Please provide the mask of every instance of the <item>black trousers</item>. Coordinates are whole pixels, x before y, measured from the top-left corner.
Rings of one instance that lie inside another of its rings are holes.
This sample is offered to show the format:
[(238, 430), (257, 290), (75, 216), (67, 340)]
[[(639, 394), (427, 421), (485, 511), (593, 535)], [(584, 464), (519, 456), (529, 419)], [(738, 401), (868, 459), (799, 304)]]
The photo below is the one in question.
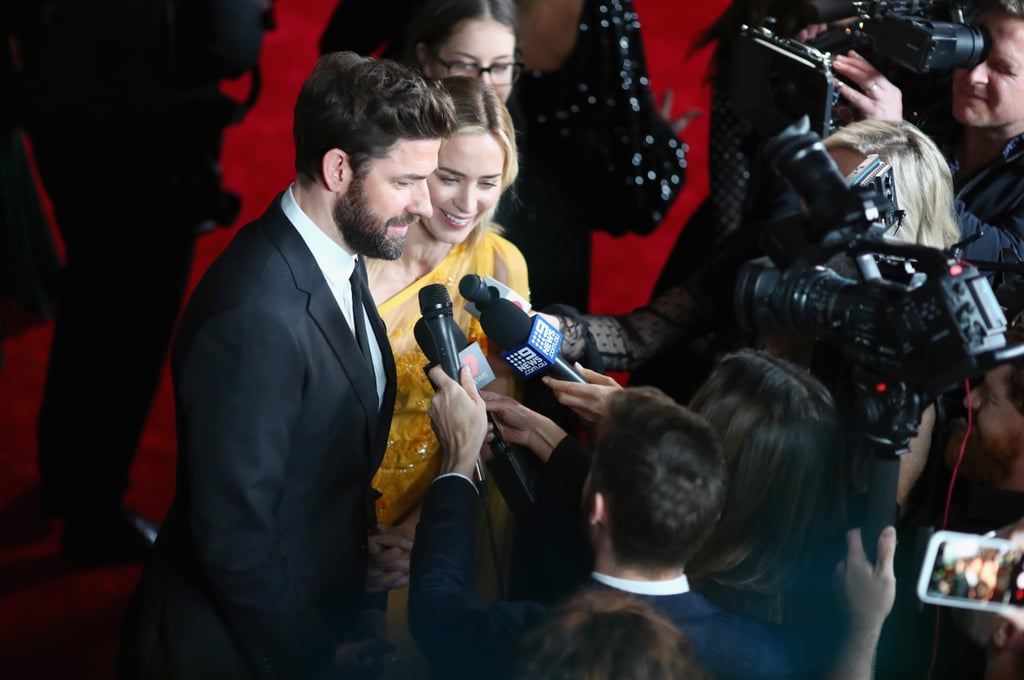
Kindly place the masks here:
[(57, 511), (75, 517), (118, 508), (128, 485), (130, 468), (158, 386), (174, 326), (185, 295), (194, 254), (196, 230), (177, 219), (177, 206), (169, 205), (168, 176), (159, 144), (138, 143), (132, 136), (86, 130), (32, 131), (31, 140), (43, 185), (52, 203), (66, 256), (43, 398), (37, 422), (39, 465), (45, 496)]

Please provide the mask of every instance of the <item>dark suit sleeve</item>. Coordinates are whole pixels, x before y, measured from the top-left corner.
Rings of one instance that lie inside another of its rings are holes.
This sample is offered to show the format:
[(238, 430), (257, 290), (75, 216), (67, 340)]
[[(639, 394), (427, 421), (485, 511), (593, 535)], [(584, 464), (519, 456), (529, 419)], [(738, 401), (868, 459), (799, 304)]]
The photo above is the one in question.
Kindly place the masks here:
[(191, 499), (190, 527), (200, 574), (216, 606), (238, 638), (261, 665), (271, 665), (283, 677), (313, 677), (328, 664), (338, 641), (285, 556), (282, 519), (276, 515), (283, 493), (290, 449), (290, 433), (300, 416), (305, 369), (300, 350), (286, 320), (244, 305), (219, 312), (198, 329), (176, 380), (179, 438), (188, 451), (186, 481)]
[(541, 529), (544, 533), (545, 590), (553, 600), (558, 600), (589, 582), (593, 566), (593, 554), (589, 539), (584, 530), (583, 488), (590, 469), (591, 451), (572, 436), (564, 438), (556, 447), (544, 468), (540, 495)]
[(508, 669), (514, 664), (519, 640), (523, 632), (545, 618), (546, 609), (534, 602), (500, 603), (491, 607), (477, 597), (473, 588), (476, 575), (476, 510), (479, 499), (474, 486), (463, 478), (453, 476), (439, 479), (432, 483), (425, 498), (412, 552), (409, 603), (409, 624), (411, 633), (428, 661), (435, 676), (441, 678), (470, 678), (491, 677), (495, 668)]

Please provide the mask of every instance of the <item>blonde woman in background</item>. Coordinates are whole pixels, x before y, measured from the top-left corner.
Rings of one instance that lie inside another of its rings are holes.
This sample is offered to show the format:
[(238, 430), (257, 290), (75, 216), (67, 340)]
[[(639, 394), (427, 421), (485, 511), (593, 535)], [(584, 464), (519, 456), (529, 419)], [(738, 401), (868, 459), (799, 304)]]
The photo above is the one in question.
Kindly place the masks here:
[(899, 206), (905, 213), (903, 220), (892, 235), (905, 242), (943, 249), (948, 248), (962, 238), (954, 207), (953, 182), (948, 164), (935, 143), (915, 125), (906, 121), (862, 120), (846, 125), (824, 139), (824, 145), (839, 167), (841, 173), (846, 175), (870, 154), (876, 154), (893, 168)]

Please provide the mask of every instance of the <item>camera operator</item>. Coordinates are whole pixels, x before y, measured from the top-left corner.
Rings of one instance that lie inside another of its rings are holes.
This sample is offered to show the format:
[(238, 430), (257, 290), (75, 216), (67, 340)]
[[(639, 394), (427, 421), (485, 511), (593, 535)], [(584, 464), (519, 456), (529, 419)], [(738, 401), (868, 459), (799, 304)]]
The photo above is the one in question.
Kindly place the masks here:
[[(1020, 178), (1024, 165), (1024, 82), (1018, 75), (1024, 68), (1024, 3), (1019, 0), (987, 0), (980, 5), (976, 23), (985, 29), (990, 37), (990, 48), (984, 60), (972, 68), (956, 68), (952, 75), (952, 115), (958, 124), (953, 137), (938, 140), (953, 172), (962, 238), (968, 241), (963, 247), (963, 257), (975, 261), (997, 261), (1001, 248), (1010, 247), (1019, 255), (1024, 255), (1024, 181)], [(858, 53), (834, 58), (834, 71), (848, 81), (838, 94), (865, 118), (897, 119), (902, 116), (902, 92)]]

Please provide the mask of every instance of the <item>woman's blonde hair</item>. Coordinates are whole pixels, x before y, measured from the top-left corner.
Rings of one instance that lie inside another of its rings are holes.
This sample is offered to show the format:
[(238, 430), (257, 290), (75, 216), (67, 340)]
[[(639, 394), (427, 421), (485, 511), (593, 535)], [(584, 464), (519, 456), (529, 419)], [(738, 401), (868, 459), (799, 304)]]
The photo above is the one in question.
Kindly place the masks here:
[(893, 168), (898, 205), (905, 213), (902, 223), (895, 236), (905, 242), (945, 249), (959, 241), (961, 237), (959, 225), (953, 205), (953, 183), (948, 164), (935, 143), (916, 126), (906, 121), (861, 120), (851, 123), (839, 129), (823, 141), (826, 149), (843, 148), (865, 155), (876, 154)]

